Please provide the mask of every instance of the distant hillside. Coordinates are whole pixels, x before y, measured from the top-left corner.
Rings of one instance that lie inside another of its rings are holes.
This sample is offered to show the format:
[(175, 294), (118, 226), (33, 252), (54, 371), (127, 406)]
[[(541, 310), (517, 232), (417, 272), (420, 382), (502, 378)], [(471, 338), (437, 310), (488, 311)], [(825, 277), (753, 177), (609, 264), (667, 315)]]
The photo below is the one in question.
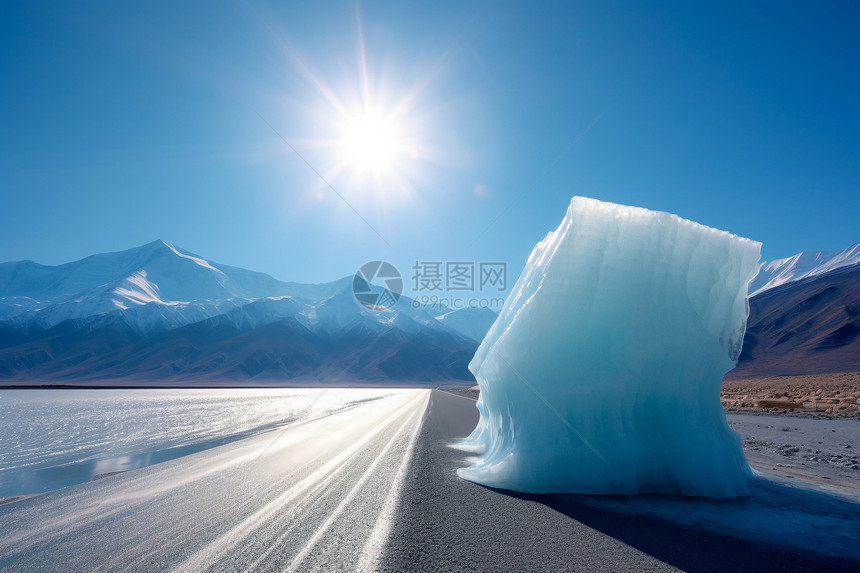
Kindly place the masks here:
[(726, 377), (733, 378), (811, 374), (860, 371), (860, 264), (855, 263), (822, 273), (814, 273), (763, 291), (750, 299), (750, 315), (742, 353), (737, 368)]

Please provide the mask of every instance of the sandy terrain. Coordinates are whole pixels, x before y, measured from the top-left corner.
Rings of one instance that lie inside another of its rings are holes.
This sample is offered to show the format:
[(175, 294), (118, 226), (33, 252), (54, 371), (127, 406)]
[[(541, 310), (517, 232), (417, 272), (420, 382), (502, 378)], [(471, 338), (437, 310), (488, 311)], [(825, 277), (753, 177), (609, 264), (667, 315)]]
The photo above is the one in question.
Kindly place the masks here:
[(724, 407), (730, 411), (754, 411), (774, 413), (789, 412), (804, 414), (813, 414), (828, 417), (841, 417), (860, 418), (860, 372), (737, 379), (724, 379), (722, 387), (721, 400)]

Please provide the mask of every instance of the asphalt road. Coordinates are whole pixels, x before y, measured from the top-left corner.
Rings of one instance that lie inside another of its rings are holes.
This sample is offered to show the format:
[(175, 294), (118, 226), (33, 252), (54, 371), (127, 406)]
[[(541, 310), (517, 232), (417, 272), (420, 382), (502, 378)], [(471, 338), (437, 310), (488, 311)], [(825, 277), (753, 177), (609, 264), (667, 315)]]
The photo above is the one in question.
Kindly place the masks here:
[[(478, 419), (473, 400), (441, 391), (413, 390), (358, 405), (352, 409), (153, 466), (116, 475), (0, 506), (0, 570), (17, 571), (524, 571), (792, 571), (857, 570), (858, 561), (829, 558), (690, 527), (657, 517), (608, 510), (591, 504), (582, 496), (529, 496), (485, 488), (457, 478), (455, 469), (467, 464), (466, 454), (449, 446), (469, 433)], [(629, 501), (614, 498), (621, 507)]]
[(430, 391), (415, 390), (365, 403), (346, 411), (161, 464), (105, 478), (0, 506), (0, 571), (205, 571), (314, 571), (375, 570), (390, 530), (400, 484), (405, 476)]

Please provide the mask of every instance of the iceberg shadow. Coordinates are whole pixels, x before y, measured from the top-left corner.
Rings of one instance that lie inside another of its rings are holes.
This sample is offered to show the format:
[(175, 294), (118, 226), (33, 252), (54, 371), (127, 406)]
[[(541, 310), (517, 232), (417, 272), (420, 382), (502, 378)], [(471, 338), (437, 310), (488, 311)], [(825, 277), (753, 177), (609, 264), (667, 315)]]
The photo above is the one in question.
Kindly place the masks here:
[(500, 494), (539, 503), (675, 567), (688, 571), (860, 571), (860, 502), (809, 484), (788, 485), (760, 476), (751, 481), (751, 495), (735, 498), (701, 498), (652, 494), (622, 495), (526, 494), (504, 490), (493, 490)]

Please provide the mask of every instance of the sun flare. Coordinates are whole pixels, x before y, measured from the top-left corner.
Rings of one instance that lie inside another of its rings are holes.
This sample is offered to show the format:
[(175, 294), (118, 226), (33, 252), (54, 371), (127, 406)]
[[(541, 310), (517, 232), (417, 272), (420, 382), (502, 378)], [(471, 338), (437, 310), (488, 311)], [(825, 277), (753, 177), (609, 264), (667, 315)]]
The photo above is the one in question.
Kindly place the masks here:
[(399, 151), (398, 132), (393, 121), (380, 114), (374, 113), (363, 113), (350, 118), (344, 131), (342, 144), (345, 160), (354, 168), (360, 171), (377, 173), (392, 166)]
[(439, 145), (439, 110), (448, 106), (429, 89), (439, 83), (434, 81), (441, 68), (426, 76), (413, 77), (414, 61), (399, 69), (397, 59), (385, 57), (386, 66), (374, 66), (375, 60), (368, 57), (359, 18), (356, 29), (356, 45), (348, 51), (350, 56), (357, 56), (355, 74), (350, 73), (348, 66), (336, 69), (319, 69), (296, 53), (289, 53), (295, 71), (306, 81), (298, 83), (299, 91), (288, 96), (303, 113), (303, 117), (296, 116), (296, 125), (306, 135), (292, 139), (303, 152), (307, 150), (307, 164), (320, 176), (315, 187), (307, 192), (319, 202), (329, 195), (323, 188), (328, 187), (359, 205), (364, 201), (372, 202), (380, 213), (408, 199), (412, 206), (420, 196), (418, 192), (431, 190), (436, 168), (450, 158), (450, 149)]

